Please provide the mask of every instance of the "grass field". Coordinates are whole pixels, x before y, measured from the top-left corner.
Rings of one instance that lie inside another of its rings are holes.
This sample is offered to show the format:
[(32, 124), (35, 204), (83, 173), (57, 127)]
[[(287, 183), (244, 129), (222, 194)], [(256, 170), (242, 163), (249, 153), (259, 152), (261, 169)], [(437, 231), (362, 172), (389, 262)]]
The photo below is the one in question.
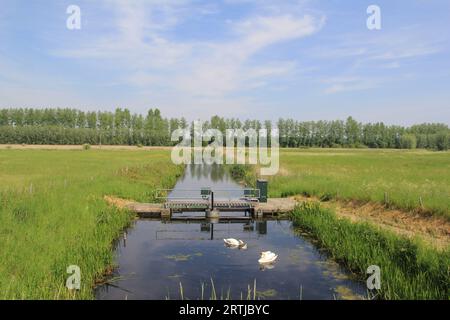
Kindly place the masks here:
[(270, 196), (275, 197), (301, 194), (312, 195), (324, 198), (351, 199), (355, 200), (381, 202), (400, 209), (421, 211), (444, 216), (450, 220), (450, 152), (435, 152), (418, 150), (414, 151), (351, 149), (284, 149), (281, 153), (279, 175), (270, 178), (269, 189)]
[[(333, 200), (358, 200), (362, 202), (375, 202), (406, 211), (426, 213), (450, 220), (450, 153), (446, 152), (351, 149), (283, 149), (281, 153), (279, 174), (269, 178), (269, 197), (283, 197), (297, 195), (313, 196), (324, 201)], [(450, 270), (450, 248), (435, 249), (418, 237), (408, 238), (397, 233), (393, 233), (374, 224), (355, 222), (345, 219), (338, 218), (333, 209), (327, 209), (314, 202), (304, 204), (295, 210), (292, 215), (296, 226), (309, 232), (330, 255), (334, 259), (357, 274), (362, 280), (367, 278), (366, 271), (370, 265), (379, 265), (382, 273), (382, 289), (378, 293), (378, 298), (389, 299), (450, 299)], [(251, 184), (255, 179), (255, 170), (236, 169), (237, 177)]]
[[(107, 206), (103, 199), (103, 195), (114, 195), (124, 198), (131, 198), (142, 201), (151, 199), (154, 190), (159, 187), (166, 188), (172, 186), (183, 169), (171, 164), (169, 151), (136, 151), (132, 152), (95, 150), (84, 151), (0, 150), (0, 299), (48, 299), (93, 298), (92, 286), (113, 263), (112, 241), (119, 236), (121, 230), (130, 223), (132, 217), (128, 214)], [(78, 265), (81, 269), (81, 290), (74, 295), (65, 288), (65, 283), (68, 276), (65, 269), (71, 265)]]

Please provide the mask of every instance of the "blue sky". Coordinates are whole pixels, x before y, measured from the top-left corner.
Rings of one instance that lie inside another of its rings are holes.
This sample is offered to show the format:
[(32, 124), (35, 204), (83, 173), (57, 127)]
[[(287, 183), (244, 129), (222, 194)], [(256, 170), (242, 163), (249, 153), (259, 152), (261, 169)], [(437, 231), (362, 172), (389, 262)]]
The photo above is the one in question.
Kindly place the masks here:
[[(364, 122), (381, 121), (405, 125), (424, 122), (450, 122), (450, 1), (440, 0), (333, 1), (233, 0), (210, 1), (168, 0), (89, 0), (52, 1), (0, 0), (0, 107), (72, 107), (87, 110), (113, 110), (117, 107), (126, 107), (135, 112), (145, 113), (148, 108), (159, 107), (166, 117), (184, 116), (190, 119), (205, 119), (215, 114), (230, 117), (268, 119), (291, 117), (301, 120), (344, 119), (350, 115)], [(375, 4), (381, 8), (382, 29), (369, 31), (366, 26), (367, 6)], [(82, 30), (68, 30), (66, 8), (73, 3), (81, 8)]]

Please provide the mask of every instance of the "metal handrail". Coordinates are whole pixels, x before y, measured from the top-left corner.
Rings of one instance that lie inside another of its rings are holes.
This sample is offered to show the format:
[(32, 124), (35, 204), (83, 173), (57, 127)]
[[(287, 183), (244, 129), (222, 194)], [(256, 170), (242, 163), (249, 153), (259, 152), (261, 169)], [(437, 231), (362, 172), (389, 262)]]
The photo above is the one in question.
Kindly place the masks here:
[[(156, 189), (155, 192), (155, 199), (169, 199), (175, 200), (180, 199), (208, 199), (211, 195), (202, 195), (200, 189)], [(243, 189), (212, 189), (211, 191), (217, 195), (217, 193), (226, 192), (242, 192), (242, 198), (253, 199), (260, 199), (260, 189), (248, 188)], [(179, 192), (189, 192), (192, 194), (185, 196), (170, 196), (168, 195), (174, 191)], [(165, 194), (165, 196), (160, 196), (161, 192)], [(249, 192), (251, 196), (247, 196)], [(228, 198), (231, 199), (231, 197)]]

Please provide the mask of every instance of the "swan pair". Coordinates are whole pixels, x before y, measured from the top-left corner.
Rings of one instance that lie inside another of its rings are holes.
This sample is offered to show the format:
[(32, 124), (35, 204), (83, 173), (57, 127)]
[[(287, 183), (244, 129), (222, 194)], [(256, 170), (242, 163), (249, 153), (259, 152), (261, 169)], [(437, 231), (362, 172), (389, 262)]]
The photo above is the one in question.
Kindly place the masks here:
[[(262, 265), (268, 265), (276, 261), (278, 257), (279, 256), (270, 251), (264, 251), (266, 252), (261, 252), (260, 259), (257, 261)], [(247, 244), (241, 240), (239, 240), (232, 238), (228, 238), (230, 239), (224, 239), (224, 243), (229, 247), (233, 248), (237, 248), (245, 250), (247, 249)]]
[(261, 265), (268, 264), (275, 262), (278, 257), (279, 256), (270, 251), (266, 251), (261, 253), (260, 258), (258, 261)]
[(230, 247), (234, 248), (238, 248), (244, 250), (248, 249), (247, 248), (247, 244), (241, 240), (239, 240), (232, 238), (228, 238), (230, 239), (224, 239), (225, 244)]

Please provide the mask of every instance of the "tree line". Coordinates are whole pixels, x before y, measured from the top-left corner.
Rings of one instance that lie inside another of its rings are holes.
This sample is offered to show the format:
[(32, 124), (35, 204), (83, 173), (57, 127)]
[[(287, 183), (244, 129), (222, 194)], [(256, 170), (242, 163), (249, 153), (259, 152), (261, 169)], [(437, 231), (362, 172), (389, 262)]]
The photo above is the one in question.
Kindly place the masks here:
[[(106, 111), (88, 112), (74, 109), (62, 108), (32, 109), (11, 108), (9, 109), (0, 109), (0, 144), (69, 144), (170, 146), (174, 144), (171, 140), (171, 133), (178, 128), (192, 128), (192, 124), (183, 118), (164, 118), (159, 109), (150, 109), (146, 115), (132, 113), (127, 109), (118, 108), (113, 112)], [(242, 121), (238, 119), (213, 116), (210, 120), (203, 123), (203, 130), (211, 128), (221, 130), (224, 134), (226, 129), (266, 129), (270, 132), (271, 128), (278, 127), (280, 135), (280, 147), (354, 147), (411, 149), (420, 148), (448, 150), (450, 131), (448, 125), (437, 123), (426, 123), (406, 127), (395, 125), (387, 125), (381, 122), (363, 124), (350, 117), (345, 120), (325, 121), (299, 121), (292, 119), (280, 119), (275, 123), (268, 121), (248, 120)]]

